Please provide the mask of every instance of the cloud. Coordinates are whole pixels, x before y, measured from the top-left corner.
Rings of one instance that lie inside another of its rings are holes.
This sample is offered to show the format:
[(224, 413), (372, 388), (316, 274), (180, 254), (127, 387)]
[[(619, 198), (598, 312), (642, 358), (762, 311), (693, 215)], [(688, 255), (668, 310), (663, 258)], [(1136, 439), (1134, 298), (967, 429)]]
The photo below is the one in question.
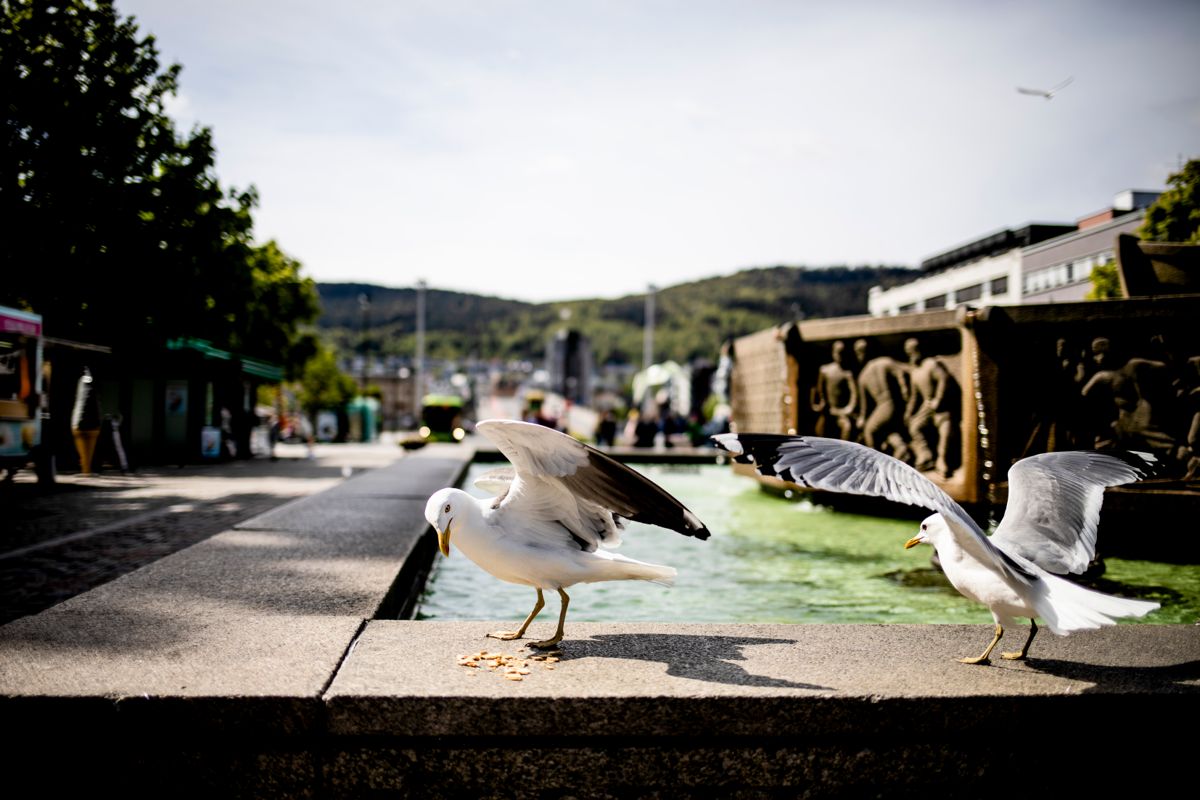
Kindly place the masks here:
[[(1012, 3), (999, 7), (934, 2), (856, 4), (671, 2), (342, 3), (335, 14), (317, 3), (216, 0), (127, 0), (119, 5), (157, 36), (166, 59), (183, 62), (182, 95), (172, 114), (213, 127), (223, 182), (260, 189), (256, 232), (275, 238), (319, 280), (359, 280), (406, 286), (423, 277), (433, 284), (536, 299), (625, 293), (762, 264), (912, 263), (967, 238), (1034, 219), (1069, 220), (1107, 204), (1120, 189), (1160, 187), (1170, 166), (1198, 142), (1196, 82), (1168, 77), (1200, 74), (1200, 57), (1189, 41), (1200, 20), (1196, 4)], [(1051, 85), (1069, 75), (1076, 81), (1051, 102), (1017, 94), (1016, 85)]]

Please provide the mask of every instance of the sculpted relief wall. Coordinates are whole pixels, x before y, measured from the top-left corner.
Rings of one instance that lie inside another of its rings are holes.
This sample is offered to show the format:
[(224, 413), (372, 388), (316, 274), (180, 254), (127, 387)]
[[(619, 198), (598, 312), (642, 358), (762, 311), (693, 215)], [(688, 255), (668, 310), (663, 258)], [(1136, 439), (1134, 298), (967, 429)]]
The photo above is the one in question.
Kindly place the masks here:
[(1162, 464), (1157, 486), (1200, 496), (1200, 297), (1179, 297), (931, 312), (887, 318), (851, 318), (794, 323), (735, 342), (733, 416), (737, 430), (816, 435), (855, 441), (893, 455), (916, 468), (961, 502), (1004, 502), (1007, 467), (1022, 457), (1052, 450), (1123, 448), (1151, 452)]

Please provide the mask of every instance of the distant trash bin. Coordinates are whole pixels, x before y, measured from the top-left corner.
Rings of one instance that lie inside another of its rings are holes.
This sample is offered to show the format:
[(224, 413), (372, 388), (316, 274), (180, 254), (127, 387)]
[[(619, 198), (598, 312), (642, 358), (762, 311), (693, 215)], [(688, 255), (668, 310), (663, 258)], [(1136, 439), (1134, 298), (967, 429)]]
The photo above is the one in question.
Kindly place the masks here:
[(357, 396), (350, 401), (346, 407), (350, 428), (350, 438), (355, 441), (370, 442), (375, 440), (380, 404), (376, 398), (370, 397)]

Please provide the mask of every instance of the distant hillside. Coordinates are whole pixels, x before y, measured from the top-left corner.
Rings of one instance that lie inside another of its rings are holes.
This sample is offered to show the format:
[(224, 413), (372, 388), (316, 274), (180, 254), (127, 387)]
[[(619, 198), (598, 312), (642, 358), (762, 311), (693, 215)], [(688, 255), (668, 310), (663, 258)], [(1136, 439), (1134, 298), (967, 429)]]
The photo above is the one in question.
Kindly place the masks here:
[[(890, 286), (912, 279), (913, 270), (901, 267), (847, 267), (809, 268), (781, 266), (746, 270), (733, 274), (660, 289), (656, 298), (655, 350), (659, 358), (683, 362), (699, 357), (715, 358), (723, 341), (791, 320), (866, 314), (868, 289), (874, 285)], [(645, 294), (612, 299), (587, 299), (537, 304), (430, 288), (426, 292), (426, 346), (429, 357), (450, 359), (466, 357), (541, 360), (548, 337), (564, 325), (563, 314), (569, 314), (567, 325), (584, 333), (592, 341), (597, 363), (640, 361)], [(410, 355), (415, 351), (416, 293), (414, 288), (391, 288), (359, 284), (317, 284), (324, 310), (318, 324), (324, 336), (345, 352), (357, 351), (364, 340), (360, 295), (368, 295), (366, 346), (376, 354)]]

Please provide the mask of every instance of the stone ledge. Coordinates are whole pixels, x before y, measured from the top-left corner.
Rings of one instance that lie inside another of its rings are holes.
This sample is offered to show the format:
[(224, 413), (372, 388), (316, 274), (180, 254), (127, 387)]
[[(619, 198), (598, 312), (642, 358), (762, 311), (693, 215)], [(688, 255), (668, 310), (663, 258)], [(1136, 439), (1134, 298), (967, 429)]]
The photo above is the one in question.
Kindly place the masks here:
[[(521, 647), (481, 637), (495, 622), (367, 622), (325, 689), (313, 682), (249, 695), (244, 677), (215, 670), (195, 692), (175, 688), (159, 668), (142, 670), (147, 696), (115, 697), (80, 678), (54, 689), (54, 676), (23, 676), (29, 690), (0, 699), (0, 715), (24, 737), (5, 748), (3, 762), (10, 775), (36, 775), (50, 789), (115, 786), (134, 794), (165, 792), (228, 796), (344, 797), (375, 796), (591, 797), (662, 796), (924, 795), (984, 796), (1014, 789), (1037, 770), (1049, 770), (1038, 790), (1105, 790), (1123, 782), (1180, 780), (1191, 774), (1191, 737), (1171, 734), (1167, 720), (1187, 719), (1200, 710), (1200, 639), (1194, 626), (1125, 625), (1067, 638), (1039, 637), (1035, 659), (977, 668), (956, 663), (953, 656), (980, 650), (989, 626), (572, 624), (555, 670), (539, 665), (520, 683), (457, 665), (457, 655), (482, 649), (516, 653)], [(298, 630), (293, 659), (313, 658), (312, 640)], [(70, 668), (83, 676), (95, 665), (86, 659)], [(297, 620), (277, 616), (280, 627), (295, 627)]]
[[(457, 665), (457, 656), (482, 650), (515, 654), (532, 652), (515, 643), (482, 638), (495, 623), (374, 621), (366, 626), (326, 694), (331, 734), (409, 737), (471, 736), (486, 730), (486, 737), (573, 736), (710, 736), (841, 735), (855, 731), (974, 731), (979, 721), (961, 715), (960, 700), (982, 705), (1060, 703), (1071, 696), (1200, 698), (1200, 631), (1194, 626), (1123, 625), (1068, 637), (1038, 634), (1032, 660), (973, 667), (956, 662), (955, 657), (978, 654), (991, 636), (989, 625), (790, 625), (569, 623), (560, 661), (550, 670), (536, 661), (521, 682), (507, 680), (497, 672)], [(1009, 635), (1023, 641), (1024, 630)]]

